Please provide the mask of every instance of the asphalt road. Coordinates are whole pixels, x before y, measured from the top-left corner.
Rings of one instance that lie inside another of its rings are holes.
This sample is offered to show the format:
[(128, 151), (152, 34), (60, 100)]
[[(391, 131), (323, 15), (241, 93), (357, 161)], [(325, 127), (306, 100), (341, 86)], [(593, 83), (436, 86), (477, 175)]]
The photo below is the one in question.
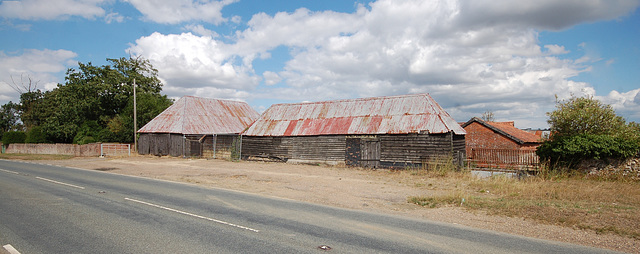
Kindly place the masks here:
[(212, 189), (186, 184), (113, 174), (109, 173), (28, 163), (0, 160), (0, 246), (10, 246), (21, 253), (323, 253), (580, 253), (602, 253), (606, 250), (529, 238), (435, 222), (330, 207), (221, 189)]

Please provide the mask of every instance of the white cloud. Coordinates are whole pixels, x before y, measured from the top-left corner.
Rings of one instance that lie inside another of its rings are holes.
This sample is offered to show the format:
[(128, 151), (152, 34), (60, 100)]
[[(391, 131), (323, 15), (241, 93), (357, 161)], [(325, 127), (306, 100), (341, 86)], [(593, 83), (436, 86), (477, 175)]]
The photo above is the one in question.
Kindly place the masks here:
[(604, 96), (596, 96), (595, 98), (603, 102), (603, 103), (611, 105), (615, 109), (617, 114), (629, 116), (631, 118), (636, 119), (640, 119), (640, 88), (623, 93), (616, 91), (611, 91), (608, 95)]
[[(259, 78), (252, 74), (253, 70), (245, 66), (233, 63), (235, 56), (225, 49), (225, 45), (208, 36), (199, 37), (190, 33), (185, 33), (178, 35), (165, 35), (154, 33), (149, 36), (143, 37), (136, 40), (136, 44), (131, 46), (127, 51), (135, 55), (144, 57), (150, 60), (154, 67), (159, 70), (159, 75), (165, 84), (165, 91), (175, 91), (179, 97), (188, 91), (225, 91), (225, 94), (241, 94), (241, 91), (249, 90), (258, 85)], [(231, 93), (232, 89), (237, 92)], [(216, 88), (210, 90), (206, 88)]]
[(277, 73), (269, 71), (265, 71), (263, 74), (263, 75), (265, 82), (266, 85), (274, 85), (280, 82), (282, 79)]
[[(366, 7), (361, 5), (354, 13), (317, 12), (301, 9), (291, 13), (277, 13), (272, 16), (262, 13), (255, 14), (247, 23), (248, 29), (235, 32), (232, 42), (223, 43), (205, 33), (204, 26), (184, 26), (202, 37), (187, 33), (177, 35), (164, 35), (157, 33), (138, 39), (129, 51), (150, 59), (167, 85), (166, 90), (179, 96), (189, 93), (218, 97), (289, 100), (321, 100), (428, 92), (459, 121), (465, 121), (488, 110), (494, 111), (498, 120), (515, 120), (519, 127), (543, 127), (547, 124), (545, 112), (553, 110), (555, 97), (566, 98), (572, 95), (595, 94), (595, 90), (588, 83), (569, 80), (582, 72), (590, 71), (593, 63), (599, 61), (600, 57), (589, 51), (577, 59), (558, 58), (568, 53), (564, 45), (539, 45), (538, 31), (563, 29), (582, 23), (613, 19), (627, 14), (639, 6), (640, 1), (594, 1), (586, 2), (577, 0), (557, 1), (548, 0), (527, 2), (499, 1), (403, 1), (379, 0)], [(273, 49), (286, 46), (291, 57), (281, 71), (266, 71), (258, 76), (253, 69), (253, 60), (270, 58)], [(625, 102), (616, 104), (621, 110), (636, 109), (638, 99), (637, 94), (624, 93)], [(155, 21), (169, 23), (193, 20), (176, 16), (174, 20)], [(266, 87), (257, 87), (261, 79)], [(211, 20), (222, 21), (221, 15)], [(617, 96), (610, 95), (605, 98), (611, 100)], [(155, 16), (143, 12), (151, 19)]]
[(55, 75), (60, 73), (68, 68), (68, 64), (77, 54), (67, 50), (41, 50), (29, 49), (24, 51), (21, 55), (8, 54), (0, 50), (0, 77), (3, 77), (0, 81), (0, 103), (4, 104), (10, 100), (15, 102), (19, 102), (19, 93), (12, 88), (14, 84), (19, 86), (23, 90), (22, 86), (28, 86), (29, 82), (29, 78), (31, 78), (32, 84), (36, 88), (42, 90), (50, 90), (55, 87), (59, 79)]
[(79, 16), (88, 19), (94, 19), (105, 15), (105, 10), (100, 6), (109, 0), (58, 0), (54, 1), (46, 0), (23, 0), (21, 1), (4, 1), (0, 3), (0, 16), (7, 18), (13, 18), (29, 20), (38, 20), (42, 19), (47, 20), (64, 19), (73, 16)]
[(144, 15), (146, 19), (159, 23), (174, 24), (190, 21), (202, 21), (215, 24), (219, 24), (227, 20), (222, 15), (221, 11), (223, 7), (237, 1), (238, 0), (223, 0), (219, 1), (211, 0), (131, 0), (124, 0), (130, 3)]
[(125, 19), (126, 18), (118, 13), (110, 13), (105, 16), (105, 21), (108, 25), (109, 24), (113, 22), (121, 23), (124, 22)]
[(198, 25), (194, 24), (189, 24), (191, 25), (185, 25), (183, 29), (184, 30), (190, 31), (198, 35), (202, 36), (206, 36), (210, 37), (215, 38), (219, 36), (216, 32), (205, 28), (203, 25), (199, 24)]

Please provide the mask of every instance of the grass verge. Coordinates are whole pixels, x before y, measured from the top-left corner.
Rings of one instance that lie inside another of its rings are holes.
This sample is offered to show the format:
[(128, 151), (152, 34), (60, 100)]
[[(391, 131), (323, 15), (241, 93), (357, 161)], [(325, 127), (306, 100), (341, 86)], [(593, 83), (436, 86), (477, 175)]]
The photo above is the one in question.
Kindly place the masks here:
[(616, 181), (590, 178), (585, 175), (573, 174), (534, 176), (520, 180), (503, 176), (480, 179), (472, 176), (470, 172), (460, 171), (451, 171), (445, 174), (441, 171), (434, 171), (413, 169), (405, 172), (398, 171), (398, 174), (406, 174), (405, 180), (407, 184), (428, 190), (426, 195), (407, 197), (408, 202), (427, 208), (434, 208), (446, 206), (455, 206), (474, 211), (483, 211), (489, 214), (531, 219), (544, 223), (582, 229), (593, 230), (598, 233), (612, 233), (640, 240), (640, 183), (631, 181)]

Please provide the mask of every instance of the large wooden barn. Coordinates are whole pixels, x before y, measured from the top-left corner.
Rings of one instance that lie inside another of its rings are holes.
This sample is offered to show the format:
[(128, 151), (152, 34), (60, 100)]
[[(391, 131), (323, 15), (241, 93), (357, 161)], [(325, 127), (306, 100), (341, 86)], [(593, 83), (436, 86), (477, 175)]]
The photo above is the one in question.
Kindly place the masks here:
[(397, 167), (420, 166), (442, 158), (453, 158), (454, 162), (461, 164), (464, 159), (465, 143), (465, 130), (427, 94), (408, 95), (342, 100), (306, 103), (280, 104), (273, 105), (264, 112), (259, 119), (242, 134), (242, 158), (257, 157), (277, 159), (285, 161), (338, 164), (369, 167)]
[(259, 117), (259, 114), (246, 103), (237, 101), (212, 99), (189, 96), (184, 96), (144, 126), (139, 131), (138, 154), (149, 154), (161, 156), (167, 155), (176, 156), (209, 156), (214, 157), (218, 152), (230, 149), (240, 133)]

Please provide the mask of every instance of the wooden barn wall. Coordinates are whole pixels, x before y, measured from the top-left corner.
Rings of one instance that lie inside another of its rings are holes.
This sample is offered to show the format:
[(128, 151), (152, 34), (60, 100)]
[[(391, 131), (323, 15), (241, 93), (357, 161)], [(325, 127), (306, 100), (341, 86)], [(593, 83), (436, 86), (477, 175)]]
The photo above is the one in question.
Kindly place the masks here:
[(137, 144), (138, 145), (137, 150), (139, 154), (144, 155), (150, 154), (149, 147), (149, 142), (150, 144), (149, 138), (150, 140), (150, 135), (146, 133), (143, 133), (139, 135), (139, 136)]
[(138, 142), (138, 153), (144, 155), (148, 154), (160, 156), (164, 156), (168, 155), (175, 156), (181, 156), (183, 151), (182, 142), (183, 144), (183, 138), (181, 134), (155, 133), (141, 133)]
[(251, 136), (242, 136), (242, 155), (244, 158), (252, 156), (259, 157), (276, 158), (282, 160), (294, 159), (305, 160), (340, 161), (344, 161), (345, 157), (346, 136), (309, 136), (287, 137), (273, 137)]
[(380, 143), (380, 165), (383, 167), (397, 167), (421, 165), (439, 158), (445, 158), (452, 155), (455, 164), (460, 165), (464, 156), (465, 146), (464, 135), (455, 135), (448, 133), (446, 134), (419, 134), (397, 135), (379, 135)]
[[(360, 139), (343, 135), (335, 136), (308, 136), (286, 137), (270, 137), (244, 136), (242, 140), (242, 154), (245, 159), (250, 156), (276, 158), (286, 161), (290, 159), (332, 161), (341, 161), (349, 165), (361, 165)], [(378, 165), (385, 167), (399, 167), (419, 165), (435, 158), (453, 156), (454, 162), (460, 165), (464, 158), (465, 146), (464, 135), (448, 134), (418, 134), (396, 135), (373, 135), (380, 143), (380, 161)], [(364, 137), (370, 141), (371, 136)]]

